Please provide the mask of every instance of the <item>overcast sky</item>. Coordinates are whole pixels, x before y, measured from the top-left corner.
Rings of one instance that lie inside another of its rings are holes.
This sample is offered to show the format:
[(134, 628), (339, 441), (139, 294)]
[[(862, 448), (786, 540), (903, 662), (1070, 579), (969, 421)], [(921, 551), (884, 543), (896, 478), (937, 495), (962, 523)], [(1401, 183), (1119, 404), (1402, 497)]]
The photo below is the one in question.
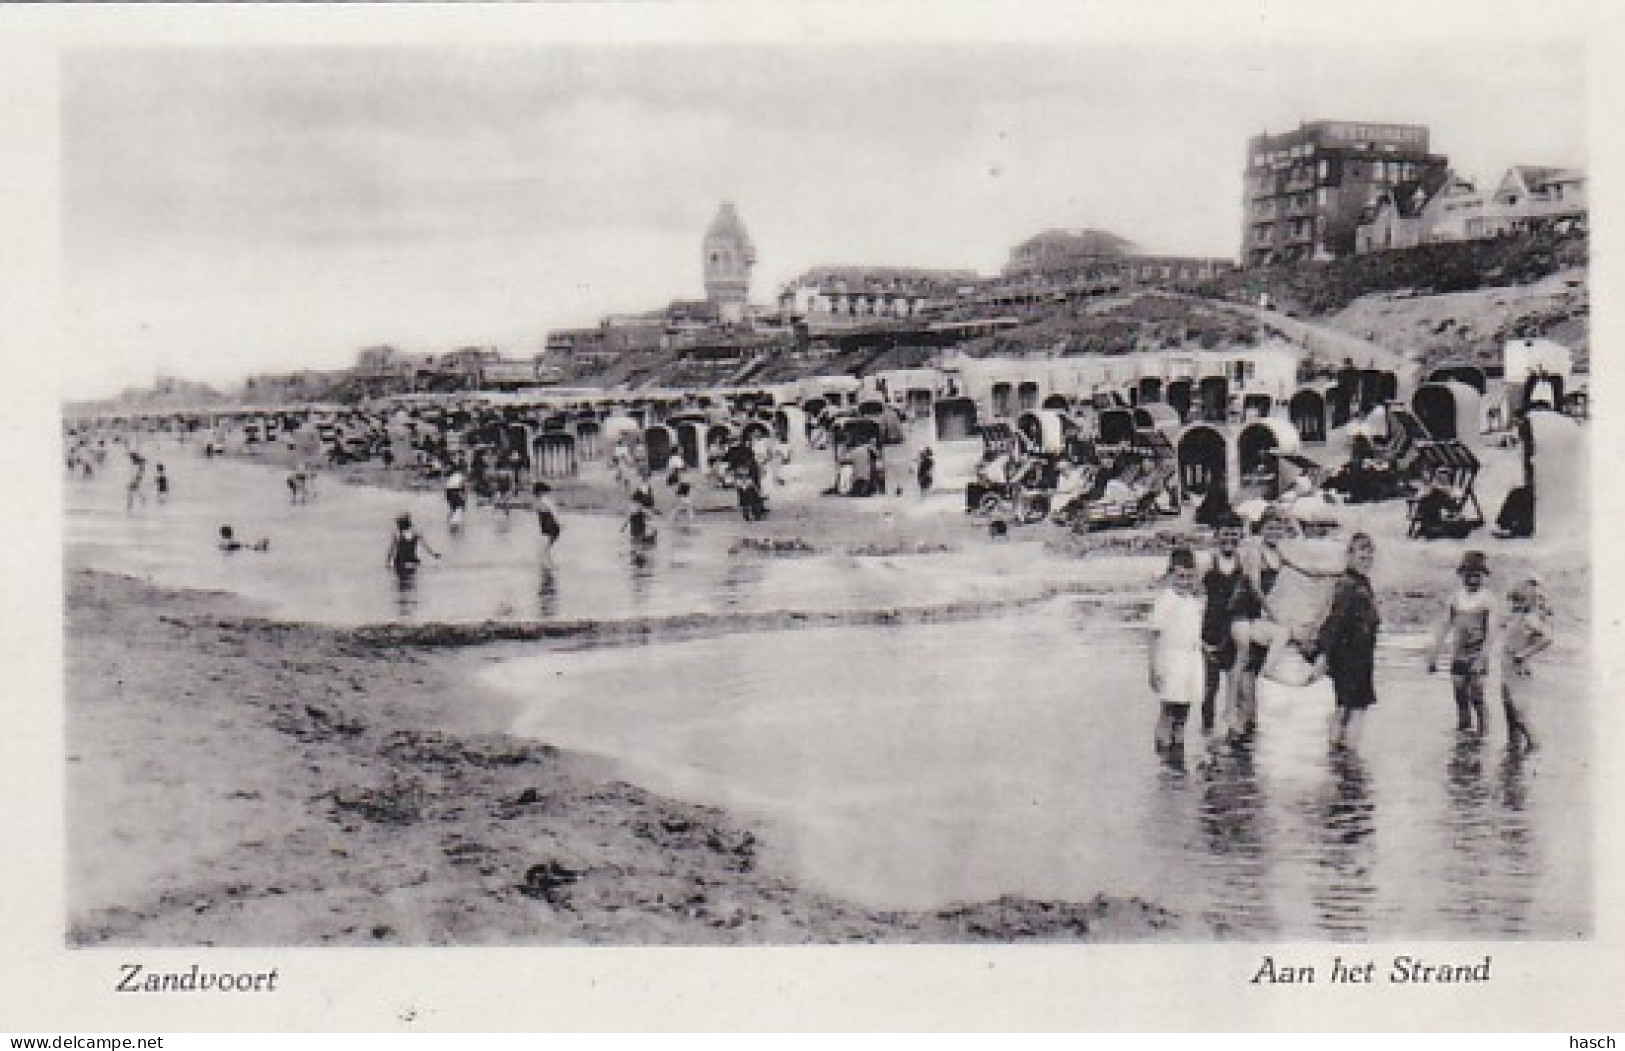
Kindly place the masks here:
[(1103, 227), (1155, 251), (1234, 258), (1240, 235), (1240, 184), (1247, 136), (1319, 118), (1421, 123), (1460, 170), (1493, 181), (1510, 162), (1586, 165), (1584, 59), (1579, 47), (1526, 41), (1514, 44), (1193, 48), (1189, 45), (716, 45), (470, 49), (180, 49), (68, 51), (62, 64), (62, 192), (69, 396), (97, 396), (151, 381), (156, 371), (225, 384), (257, 371), (343, 367), (361, 346), (385, 342), (417, 351), (492, 343), (514, 357), (535, 353), (548, 330), (702, 294), (699, 241), (722, 199), (733, 200), (759, 251), (752, 299), (767, 304), (782, 283), (815, 264), (888, 264), (998, 271), (1012, 245), (1046, 227)]

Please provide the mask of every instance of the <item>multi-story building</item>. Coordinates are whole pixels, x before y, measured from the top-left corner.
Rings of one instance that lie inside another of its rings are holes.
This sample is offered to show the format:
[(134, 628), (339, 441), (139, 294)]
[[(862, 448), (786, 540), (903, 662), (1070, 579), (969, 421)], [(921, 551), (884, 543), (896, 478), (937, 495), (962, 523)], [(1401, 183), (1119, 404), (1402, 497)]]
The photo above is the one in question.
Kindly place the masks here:
[(887, 319), (912, 318), (930, 307), (951, 301), (978, 281), (974, 272), (965, 270), (850, 266), (825, 266), (808, 271), (782, 289), (779, 296), (780, 314), (798, 317), (816, 325), (827, 323), (859, 323)]
[(1249, 139), (1243, 193), (1242, 263), (1250, 268), (1280, 262), (1339, 258), (1355, 253), (1358, 227), (1365, 209), (1381, 192), (1405, 181), (1435, 179), (1448, 163), (1446, 158), (1429, 152), (1429, 129), (1416, 125), (1321, 120), (1302, 124), (1296, 130), (1275, 135), (1263, 134)]

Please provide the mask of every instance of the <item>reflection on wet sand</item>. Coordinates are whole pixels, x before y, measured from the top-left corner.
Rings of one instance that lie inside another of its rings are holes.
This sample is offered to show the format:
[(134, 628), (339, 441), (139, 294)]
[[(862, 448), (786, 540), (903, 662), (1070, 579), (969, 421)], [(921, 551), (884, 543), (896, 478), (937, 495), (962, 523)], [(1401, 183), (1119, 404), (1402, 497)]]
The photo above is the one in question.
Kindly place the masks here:
[(1462, 889), (1459, 897), (1445, 902), (1442, 911), (1451, 920), (1491, 933), (1509, 935), (1528, 933), (1534, 886), (1539, 878), (1537, 836), (1526, 806), (1529, 802), (1526, 763), (1523, 755), (1495, 748), (1482, 738), (1463, 735), (1455, 744), (1446, 768), (1449, 805), (1439, 829), (1447, 849), (1445, 864), (1452, 884)]
[(541, 620), (549, 620), (558, 616), (559, 602), (558, 576), (556, 570), (544, 566), (538, 570), (538, 579), (535, 612), (536, 617)]
[(1196, 818), (1208, 863), (1202, 867), (1215, 883), (1215, 919), (1240, 932), (1261, 933), (1278, 929), (1279, 922), (1270, 891), (1275, 882), (1269, 833), (1269, 803), (1256, 769), (1254, 754), (1251, 749), (1222, 746), (1202, 769), (1202, 791)]
[(415, 615), (418, 605), (418, 570), (414, 568), (405, 568), (392, 571), (391, 576), (394, 586), (395, 615), (402, 619), (412, 619)]
[(1359, 938), (1370, 934), (1374, 923), (1373, 909), (1378, 903), (1376, 880), (1376, 809), (1369, 770), (1363, 758), (1345, 749), (1333, 752), (1328, 761), (1328, 775), (1315, 808), (1318, 855), (1312, 874), (1312, 898), (1321, 929), (1334, 937)]

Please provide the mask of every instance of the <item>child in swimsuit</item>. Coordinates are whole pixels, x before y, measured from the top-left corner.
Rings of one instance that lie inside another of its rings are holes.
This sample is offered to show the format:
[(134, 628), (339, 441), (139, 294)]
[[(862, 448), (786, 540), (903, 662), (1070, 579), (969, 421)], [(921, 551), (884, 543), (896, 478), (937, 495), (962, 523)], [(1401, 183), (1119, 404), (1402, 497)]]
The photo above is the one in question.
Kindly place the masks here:
[(410, 515), (403, 513), (397, 517), (395, 530), (386, 553), (386, 566), (401, 575), (409, 575), (415, 572), (421, 562), (420, 548), (438, 560), (441, 556), (429, 546), (424, 538), (415, 531)]
[(634, 548), (650, 546), (655, 543), (659, 533), (650, 523), (650, 517), (653, 512), (639, 503), (633, 503), (626, 522), (623, 526), (623, 531), (627, 532)]
[(1451, 645), (1451, 672), (1458, 715), (1457, 730), (1483, 734), (1487, 729), (1485, 682), (1488, 672), (1489, 633), (1497, 610), (1494, 595), (1483, 586), (1490, 572), (1483, 552), (1467, 551), (1457, 571), (1462, 584), (1451, 600), (1446, 616), (1440, 625), (1429, 658), (1429, 673), (1437, 671), (1439, 655), (1447, 642)]
[(1536, 751), (1537, 743), (1531, 728), (1530, 712), (1533, 693), (1529, 661), (1553, 645), (1538, 580), (1531, 578), (1517, 585), (1509, 592), (1507, 602), (1509, 612), (1501, 637), (1500, 652), (1503, 708), (1507, 719), (1508, 747), (1516, 752), (1520, 736), (1526, 752)]
[(550, 570), (554, 567), (552, 551), (562, 531), (556, 509), (547, 494), (552, 490), (546, 482), (536, 482), (533, 487), (533, 507), (537, 516), (538, 528), (542, 538), (541, 553), (541, 564), (543, 569)]

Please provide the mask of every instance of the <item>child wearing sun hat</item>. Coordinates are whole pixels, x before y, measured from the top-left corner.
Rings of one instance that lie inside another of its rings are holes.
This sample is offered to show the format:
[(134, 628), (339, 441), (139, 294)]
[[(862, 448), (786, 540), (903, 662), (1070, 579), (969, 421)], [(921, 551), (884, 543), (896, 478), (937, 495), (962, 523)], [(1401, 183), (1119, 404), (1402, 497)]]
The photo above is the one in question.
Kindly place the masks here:
[(1497, 602), (1492, 592), (1485, 587), (1490, 571), (1483, 551), (1466, 551), (1457, 570), (1460, 583), (1439, 626), (1429, 658), (1429, 673), (1437, 670), (1440, 653), (1448, 642), (1450, 646), (1450, 667), (1458, 716), (1457, 730), (1482, 734), (1488, 729), (1484, 685), (1488, 675), (1490, 629), (1497, 612)]

